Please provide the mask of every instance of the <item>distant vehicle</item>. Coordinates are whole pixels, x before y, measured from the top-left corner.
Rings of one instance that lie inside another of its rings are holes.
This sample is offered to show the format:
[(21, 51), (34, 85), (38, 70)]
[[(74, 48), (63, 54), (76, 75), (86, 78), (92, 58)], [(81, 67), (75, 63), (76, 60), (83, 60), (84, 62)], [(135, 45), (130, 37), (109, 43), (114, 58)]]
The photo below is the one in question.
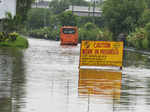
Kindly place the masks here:
[(62, 28), (61, 26), (60, 33), (60, 37), (61, 45), (77, 45), (78, 43), (78, 31), (77, 27), (73, 26), (63, 26)]

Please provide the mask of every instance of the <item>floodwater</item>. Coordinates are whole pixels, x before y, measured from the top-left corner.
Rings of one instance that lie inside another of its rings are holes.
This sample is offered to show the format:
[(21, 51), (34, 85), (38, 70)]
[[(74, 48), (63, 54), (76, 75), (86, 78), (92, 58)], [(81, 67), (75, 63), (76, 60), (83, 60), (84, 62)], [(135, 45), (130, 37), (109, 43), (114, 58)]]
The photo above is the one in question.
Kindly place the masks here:
[(125, 57), (124, 67), (122, 71), (110, 70), (104, 70), (82, 69), (78, 70), (79, 60), (80, 46), (60, 46), (59, 42), (54, 41), (50, 41), (38, 39), (29, 39), (30, 45), (28, 49), (24, 50), (17, 49), (13, 48), (0, 48), (0, 112), (101, 112), (149, 112), (150, 108), (150, 54), (146, 52), (138, 52), (133, 50), (129, 50), (125, 52)]

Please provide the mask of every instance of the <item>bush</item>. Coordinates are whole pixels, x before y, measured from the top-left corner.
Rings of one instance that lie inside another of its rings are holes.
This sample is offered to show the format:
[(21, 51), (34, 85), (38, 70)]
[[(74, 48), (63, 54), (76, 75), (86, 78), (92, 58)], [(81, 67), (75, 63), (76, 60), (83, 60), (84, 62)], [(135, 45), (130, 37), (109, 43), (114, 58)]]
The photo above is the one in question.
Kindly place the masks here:
[(94, 29), (90, 30), (86, 30), (85, 28), (79, 28), (79, 42), (81, 42), (83, 40), (96, 40), (98, 32), (99, 31)]
[(17, 15), (13, 17), (11, 13), (7, 12), (9, 13), (6, 13), (6, 17), (7, 18), (3, 19), (3, 30), (6, 32), (10, 32), (19, 31), (23, 26), (21, 23), (21, 17), (18, 15)]
[(102, 30), (98, 28), (95, 24), (91, 23), (88, 22), (88, 23), (84, 25), (84, 27), (79, 28), (79, 42), (81, 42), (83, 40), (91, 40), (106, 41), (111, 41), (112, 40), (112, 36), (113, 36), (111, 32), (107, 30), (102, 31)]
[(0, 46), (7, 46), (12, 47), (27, 48), (28, 47), (28, 43), (27, 39), (24, 38), (19, 36), (19, 34), (15, 32), (11, 33), (4, 32), (0, 32)]
[(113, 41), (113, 36), (112, 32), (111, 32), (108, 30), (104, 29), (103, 31), (99, 30), (99, 32), (97, 36), (97, 39), (95, 40), (108, 41)]
[(149, 49), (149, 42), (147, 38), (144, 38), (142, 41), (142, 48), (147, 49)]
[(144, 11), (139, 19), (139, 22), (140, 26), (145, 26), (146, 24), (150, 22), (150, 9), (148, 9), (144, 10)]
[(146, 24), (145, 29), (147, 33), (148, 39), (150, 42), (150, 22)]
[(32, 30), (29, 32), (29, 36), (37, 38), (40, 38), (54, 40), (58, 40), (59, 39), (58, 35), (59, 37), (59, 30), (55, 29), (53, 29), (50, 27), (45, 27), (43, 28)]
[(90, 22), (89, 22), (85, 24), (84, 27), (86, 30), (91, 30), (97, 28), (96, 25)]
[(135, 32), (130, 33), (127, 37), (128, 46), (130, 46), (134, 47), (138, 49), (149, 49), (148, 32), (147, 34), (147, 31), (143, 28), (136, 28)]
[(19, 35), (19, 34), (15, 32), (11, 33), (4, 32), (0, 32), (0, 42), (11, 41), (15, 41), (16, 39)]
[(73, 14), (72, 11), (66, 11), (68, 12), (64, 12), (60, 14), (59, 14), (58, 18), (62, 26), (76, 26), (78, 22), (79, 18), (78, 20), (78, 16)]

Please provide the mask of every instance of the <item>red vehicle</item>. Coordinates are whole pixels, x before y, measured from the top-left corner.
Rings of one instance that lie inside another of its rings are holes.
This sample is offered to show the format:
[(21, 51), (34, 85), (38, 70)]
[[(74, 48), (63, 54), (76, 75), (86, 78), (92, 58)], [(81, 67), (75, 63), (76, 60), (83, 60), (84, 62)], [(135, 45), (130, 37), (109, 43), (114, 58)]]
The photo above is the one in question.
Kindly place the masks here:
[(78, 43), (78, 31), (77, 27), (73, 26), (65, 26), (61, 27), (60, 31), (60, 35), (61, 45), (77, 45)]

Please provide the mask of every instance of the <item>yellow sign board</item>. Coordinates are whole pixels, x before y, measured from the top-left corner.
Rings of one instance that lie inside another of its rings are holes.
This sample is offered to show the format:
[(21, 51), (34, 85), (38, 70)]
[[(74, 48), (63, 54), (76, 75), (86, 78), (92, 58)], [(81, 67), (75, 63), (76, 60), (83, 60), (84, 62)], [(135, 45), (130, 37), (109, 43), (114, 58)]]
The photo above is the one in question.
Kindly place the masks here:
[(100, 41), (82, 41), (81, 45), (80, 56), (80, 66), (117, 66), (122, 67), (123, 57), (123, 42), (116, 42)]
[(112, 97), (112, 96), (116, 98), (120, 98), (121, 86), (122, 76), (122, 72), (118, 71), (99, 70), (87, 69), (80, 69), (79, 72), (79, 78), (78, 91), (79, 95), (84, 95), (85, 93), (85, 95), (89, 94), (100, 95), (105, 95), (106, 97), (108, 96)]

